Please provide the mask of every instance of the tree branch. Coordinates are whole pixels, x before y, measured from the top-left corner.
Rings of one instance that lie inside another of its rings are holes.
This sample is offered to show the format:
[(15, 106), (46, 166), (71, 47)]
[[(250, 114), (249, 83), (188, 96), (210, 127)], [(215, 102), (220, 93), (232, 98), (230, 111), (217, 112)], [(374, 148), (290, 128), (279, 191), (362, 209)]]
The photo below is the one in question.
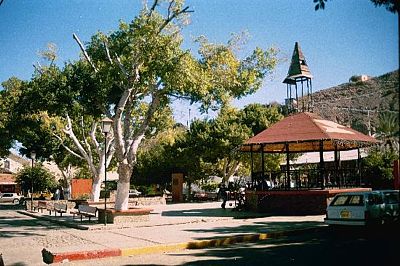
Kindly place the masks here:
[(65, 130), (64, 128), (64, 133), (68, 135), (71, 139), (76, 147), (79, 151), (82, 157), (87, 161), (88, 165), (93, 173), (97, 173), (98, 174), (97, 168), (95, 166), (93, 160), (86, 151), (83, 147), (80, 142), (76, 136), (73, 131), (72, 124), (70, 117), (69, 118), (68, 113), (66, 116), (67, 120), (67, 124)]
[(158, 3), (158, 0), (154, 0), (152, 7), (150, 9), (148, 16), (150, 17), (154, 11)]
[(113, 64), (113, 60), (112, 60), (108, 46), (106, 41), (103, 41), (103, 43), (105, 47), (107, 57), (110, 63)]
[(84, 160), (84, 158), (80, 155), (75, 152), (65, 145), (61, 137), (55, 134), (52, 135), (54, 136), (59, 140), (60, 140), (62, 146), (71, 154), (75, 156), (80, 159)]
[(96, 74), (98, 71), (94, 64), (93, 63), (91, 59), (87, 53), (83, 45), (78, 37), (74, 32), (73, 34), (73, 38), (75, 39), (79, 46), (81, 50), (84, 55), (84, 56), (89, 63), (93, 69)]
[(172, 20), (180, 15), (186, 13), (190, 13), (195, 11), (191, 10), (187, 10), (189, 9), (189, 6), (188, 6), (183, 9), (176, 12), (173, 12), (173, 14), (167, 17), (164, 22), (160, 28), (158, 32), (158, 34), (161, 33), (161, 32)]
[[(139, 145), (145, 134), (145, 133), (149, 126), (151, 119), (153, 116), (159, 105), (160, 101), (161, 91), (154, 91), (152, 95), (152, 100), (146, 114), (146, 116), (141, 125), (138, 131), (134, 134), (132, 143), (130, 145), (126, 153), (128, 160), (132, 160), (137, 151), (137, 149)], [(161, 80), (158, 83), (153, 86), (156, 88), (161, 84)]]
[(118, 66), (122, 72), (129, 81), (130, 77), (130, 76), (128, 72), (122, 63), (120, 59), (116, 53), (115, 56), (116, 59), (115, 60)]
[(40, 66), (39, 67), (34, 64), (33, 65), (34, 69), (38, 72), (40, 73), (38, 74), (43, 74), (44, 73), (41, 66), (39, 62), (36, 63)]
[(95, 134), (96, 132), (97, 127), (97, 123), (95, 122), (93, 122), (92, 127), (90, 133), (90, 137), (98, 155), (99, 157), (101, 153), (99, 146), (100, 146), (98, 142)]

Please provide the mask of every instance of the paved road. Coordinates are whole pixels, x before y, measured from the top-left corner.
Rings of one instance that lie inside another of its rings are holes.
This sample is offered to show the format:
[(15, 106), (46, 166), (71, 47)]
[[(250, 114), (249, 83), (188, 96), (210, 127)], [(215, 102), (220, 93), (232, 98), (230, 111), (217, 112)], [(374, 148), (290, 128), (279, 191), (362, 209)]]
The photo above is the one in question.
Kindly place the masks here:
[(17, 205), (9, 204), (0, 204), (0, 252), (2, 254), (5, 265), (16, 265), (20, 266), (27, 265), (44, 265), (41, 252), (44, 246), (67, 245), (70, 243), (79, 243), (79, 239), (70, 234), (73, 229), (66, 228), (46, 221), (40, 220), (24, 215), (18, 213), (15, 211), (22, 208)]
[(374, 229), (375, 232), (362, 230), (341, 230), (337, 232), (333, 232), (326, 228), (320, 232), (264, 241), (255, 243), (249, 243), (220, 248), (212, 248), (200, 250), (191, 250), (162, 254), (155, 254), (126, 257), (119, 257), (86, 261), (66, 262), (61, 265), (79, 265), (83, 266), (94, 265), (102, 266), (111, 265), (266, 265), (270, 266), (279, 265), (287, 266), (300, 265), (348, 266), (363, 265), (378, 265), (382, 266), (391, 265), (397, 265), (400, 260), (399, 248), (400, 236), (398, 228), (384, 229)]
[[(105, 226), (94, 223), (90, 226), (95, 230), (84, 231), (68, 228), (45, 221), (36, 219), (16, 212), (16, 206), (9, 205), (0, 207), (0, 251), (3, 255), (6, 265), (43, 265), (40, 251), (44, 248), (53, 252), (66, 252), (95, 250), (113, 248), (139, 248), (157, 245), (173, 244), (191, 241), (206, 240), (244, 234), (253, 234), (294, 229), (321, 225), (322, 216), (281, 217), (273, 216), (248, 218), (254, 214), (232, 212), (232, 210), (222, 210), (218, 201), (208, 203), (196, 203), (155, 206), (148, 222), (137, 222), (132, 227), (122, 228), (111, 226)], [(65, 215), (64, 219), (72, 218)], [(44, 211), (42, 215), (49, 216)], [(238, 215), (241, 219), (235, 219)], [(56, 220), (61, 219), (57, 216)]]

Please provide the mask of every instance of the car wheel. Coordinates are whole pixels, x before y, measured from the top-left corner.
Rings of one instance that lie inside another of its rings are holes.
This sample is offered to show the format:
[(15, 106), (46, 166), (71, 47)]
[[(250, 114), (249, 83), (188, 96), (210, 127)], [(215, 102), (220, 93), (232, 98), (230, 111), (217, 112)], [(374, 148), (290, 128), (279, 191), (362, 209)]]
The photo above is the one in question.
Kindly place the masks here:
[(19, 204), (19, 199), (14, 199), (13, 202), (15, 204)]

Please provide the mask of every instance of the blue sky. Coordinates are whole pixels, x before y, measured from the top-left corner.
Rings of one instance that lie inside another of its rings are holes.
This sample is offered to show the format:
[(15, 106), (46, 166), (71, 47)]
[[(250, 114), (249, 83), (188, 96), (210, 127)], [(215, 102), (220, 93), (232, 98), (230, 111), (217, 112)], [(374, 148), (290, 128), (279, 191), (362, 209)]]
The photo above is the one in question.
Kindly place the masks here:
[[(282, 82), (287, 72), (295, 41), (299, 42), (314, 77), (313, 82), (314, 91), (331, 87), (346, 82), (352, 75), (361, 74), (376, 76), (398, 69), (398, 32), (397, 17), (382, 7), (377, 8), (368, 0), (333, 0), (328, 2), (325, 10), (315, 12), (313, 0), (187, 0), (186, 3), (195, 11), (191, 15), (191, 24), (183, 31), (186, 38), (184, 48), (193, 48), (191, 41), (195, 36), (204, 35), (212, 42), (226, 42), (232, 33), (246, 31), (250, 32), (250, 39), (242, 51), (243, 55), (257, 46), (264, 48), (274, 46), (280, 49), (280, 57), (288, 59), (278, 66), (273, 76), (265, 80), (263, 88), (255, 94), (234, 102), (236, 106), (240, 107), (253, 102), (267, 103), (273, 101), (283, 102), (286, 95), (286, 87)], [(78, 59), (79, 48), (72, 38), (72, 33), (77, 33), (82, 41), (88, 41), (91, 35), (98, 31), (108, 32), (117, 28), (119, 19), (130, 21), (138, 12), (143, 0), (5, 0), (0, 9), (0, 83), (13, 75), (23, 79), (29, 79), (33, 71), (32, 65), (40, 59), (36, 52), (44, 49), (49, 41), (58, 45), (60, 62)], [(192, 109), (191, 116), (199, 116), (195, 109), (182, 102), (176, 102), (176, 118), (182, 122), (188, 120), (188, 108)]]

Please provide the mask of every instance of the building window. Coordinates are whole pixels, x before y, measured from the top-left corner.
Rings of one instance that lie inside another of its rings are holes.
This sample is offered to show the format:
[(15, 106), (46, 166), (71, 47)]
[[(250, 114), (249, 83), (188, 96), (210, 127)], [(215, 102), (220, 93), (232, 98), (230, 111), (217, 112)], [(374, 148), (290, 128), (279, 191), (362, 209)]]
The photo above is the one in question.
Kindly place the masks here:
[(4, 168), (8, 170), (10, 170), (10, 162), (11, 161), (7, 160), (5, 161), (4, 162)]

